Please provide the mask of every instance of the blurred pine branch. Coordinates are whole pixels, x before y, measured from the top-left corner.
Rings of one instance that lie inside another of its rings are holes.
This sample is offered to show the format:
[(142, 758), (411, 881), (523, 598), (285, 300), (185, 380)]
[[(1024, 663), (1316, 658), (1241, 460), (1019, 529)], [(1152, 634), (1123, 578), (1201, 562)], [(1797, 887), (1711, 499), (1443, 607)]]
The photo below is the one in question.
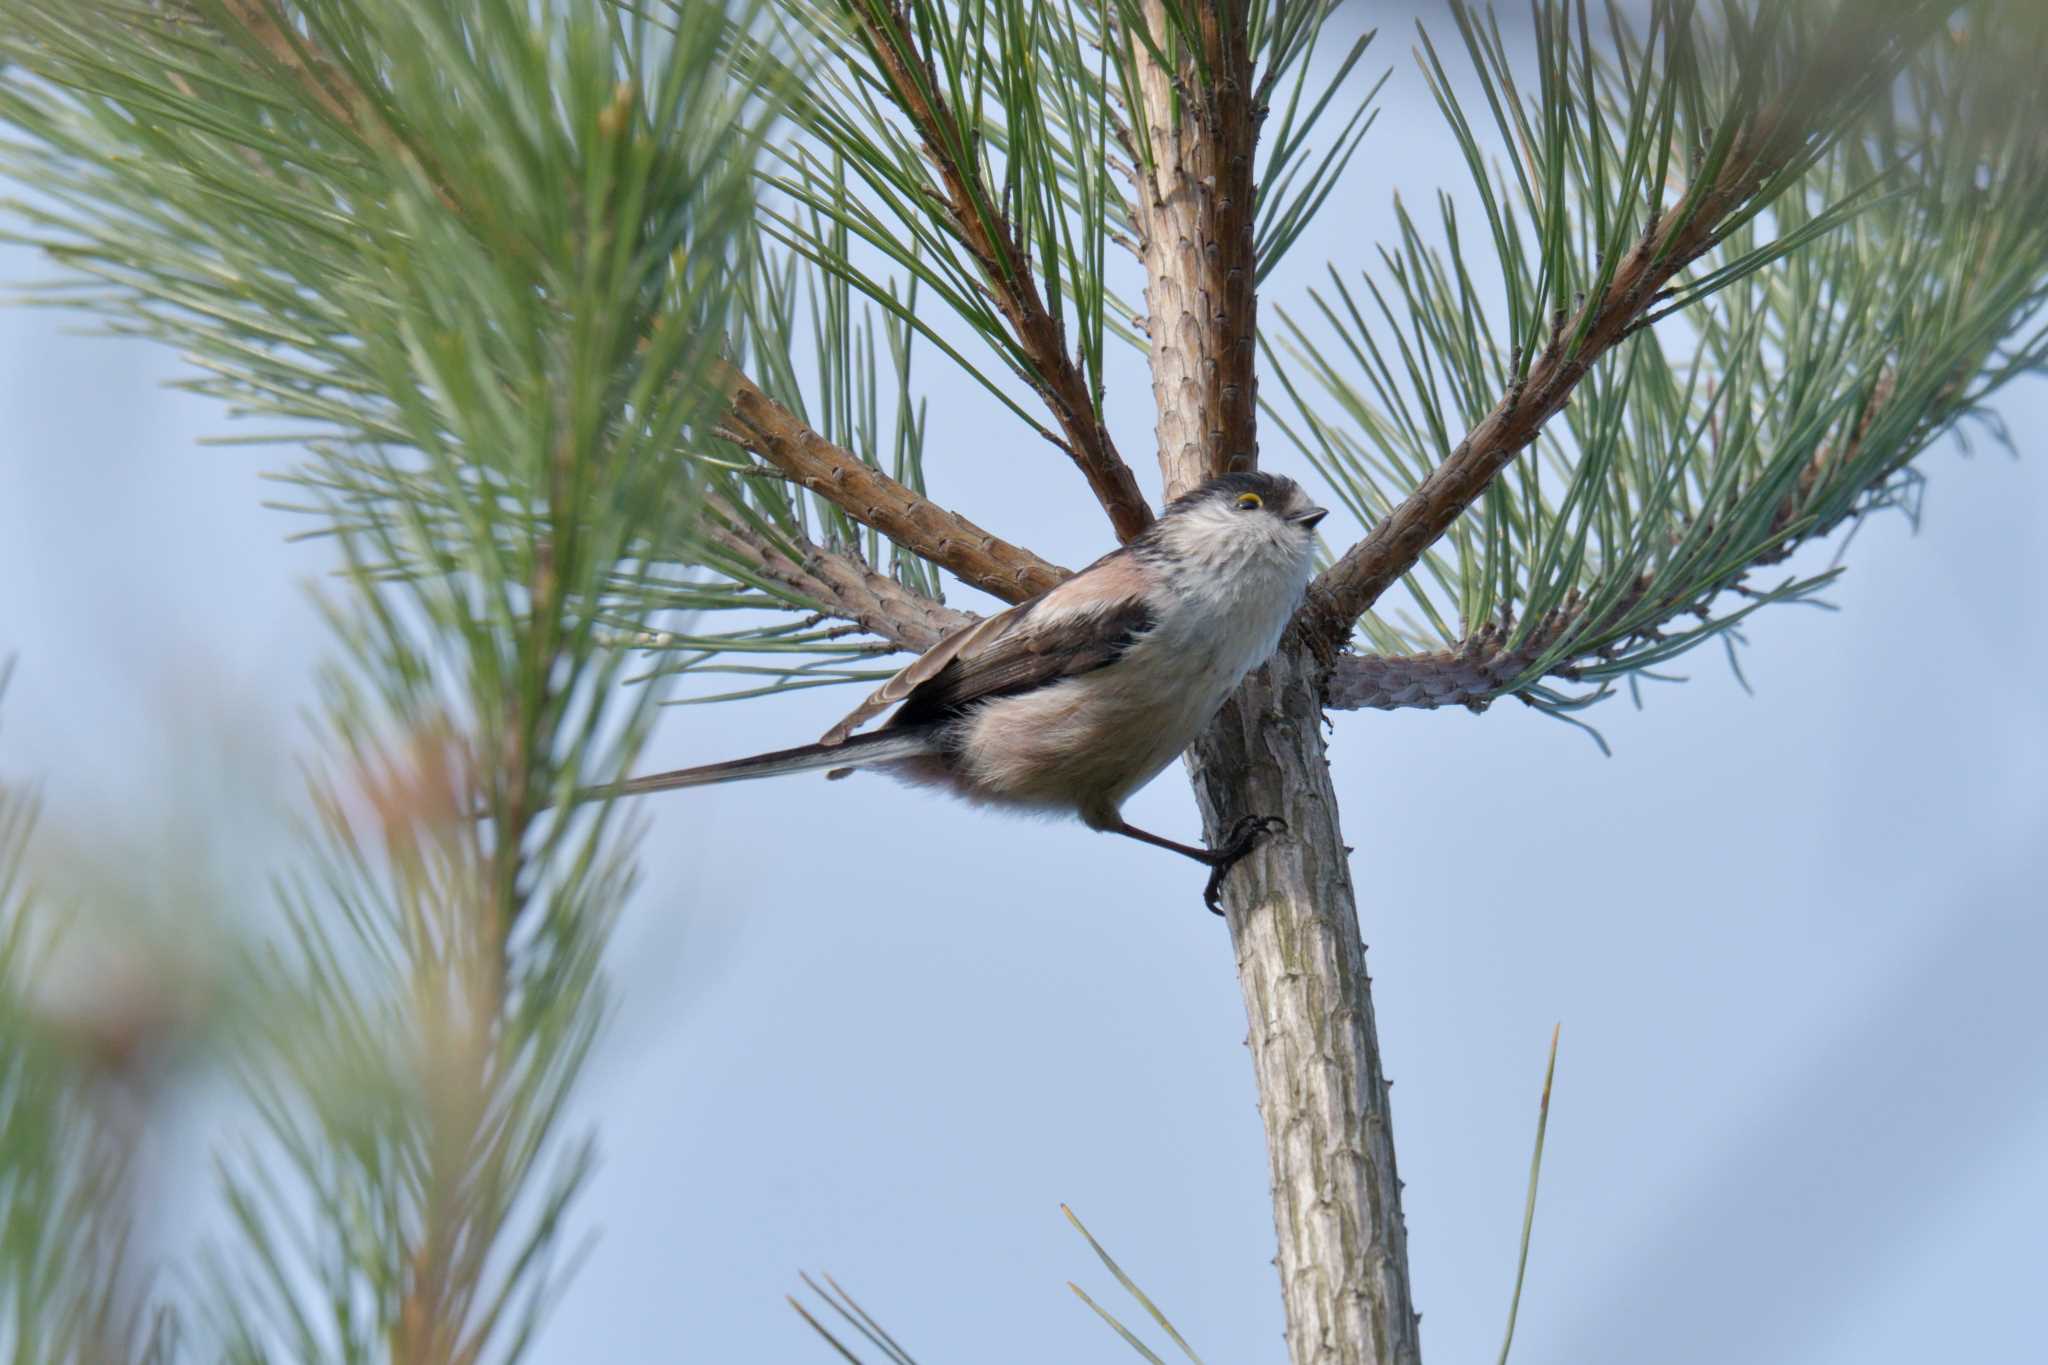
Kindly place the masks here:
[[(606, 1014), (599, 958), (633, 878), (633, 833), (609, 803), (567, 804), (569, 793), (627, 775), (664, 690), (621, 686), (635, 664), (616, 636), (649, 631), (657, 547), (690, 541), (701, 489), (674, 451), (708, 433), (722, 406), (710, 369), (737, 314), (734, 279), (752, 209), (752, 153), (767, 113), (726, 73), (727, 17), (713, 11), (662, 31), (598, 5), (569, 6), (538, 27), (523, 0), (441, 7), (400, 0), (336, 0), (280, 11), (238, 3), (9, 10), (6, 52), (33, 73), (0, 91), (7, 119), (31, 137), (8, 147), (12, 171), (41, 194), (16, 210), (88, 285), (56, 296), (183, 347), (207, 372), (194, 386), (248, 410), (310, 426), (309, 461), (291, 480), (339, 541), (347, 569), (327, 612), (340, 653), (325, 682), (326, 759), (315, 767), (307, 862), (279, 879), (284, 934), (238, 974), (255, 999), (234, 1061), (261, 1131), (219, 1158), (229, 1224), (196, 1280), (190, 1349), (229, 1360), (519, 1360), (577, 1258), (570, 1209), (591, 1168), (591, 1139), (561, 1133), (561, 1116)], [(90, 1188), (16, 1226), (29, 1242), (9, 1263), (42, 1276), (17, 1303), (103, 1327), (118, 1278), (77, 1273), (78, 1308), (36, 1257), (94, 1253), (90, 1221), (62, 1217)]]
[[(132, 1166), (142, 1104), (127, 1091), (130, 1067), (160, 1021), (143, 1016), (144, 1002), (94, 991), (84, 1000), (59, 1000), (56, 967), (77, 919), (31, 879), (30, 854), (40, 807), (36, 794), (0, 783), (0, 1351), (7, 1359), (61, 1365), (158, 1365), (176, 1358), (180, 1321), (173, 1310), (147, 1303), (145, 1272), (129, 1249), (134, 1226)], [(13, 660), (0, 661), (0, 703), (4, 701)]]

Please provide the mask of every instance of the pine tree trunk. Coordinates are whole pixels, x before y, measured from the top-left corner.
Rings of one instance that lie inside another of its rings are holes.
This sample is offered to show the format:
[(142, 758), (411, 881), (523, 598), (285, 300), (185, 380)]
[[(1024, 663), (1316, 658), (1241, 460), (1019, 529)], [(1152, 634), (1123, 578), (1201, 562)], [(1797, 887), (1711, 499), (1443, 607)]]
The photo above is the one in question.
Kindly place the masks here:
[[(1293, 1365), (1419, 1365), (1388, 1101), (1349, 872), (1322, 736), (1322, 668), (1293, 633), (1279, 654), (1242, 687), (1187, 759), (1212, 846), (1245, 815), (1279, 816), (1288, 826), (1232, 872), (1224, 895), (1250, 1027), (1248, 1036), (1267, 1136), (1289, 1353)], [(1160, 463), (1169, 499), (1220, 472), (1257, 467), (1257, 319), (1254, 176), (1259, 123), (1246, 7), (1197, 5), (1201, 62), (1184, 51), (1178, 72), (1162, 70), (1148, 54), (1172, 49), (1167, 0), (1144, 0), (1152, 42), (1134, 42), (1151, 157), (1142, 157), (1133, 218), (1146, 271), (1148, 357), (1157, 409)]]
[(1246, 814), (1279, 815), (1288, 826), (1235, 869), (1226, 889), (1226, 907), (1249, 1024), (1248, 1036), (1267, 1139), (1289, 1357), (1293, 1365), (1413, 1365), (1420, 1360), (1417, 1317), (1412, 1307), (1392, 1126), (1348, 861), (1325, 753), (1318, 667), (1307, 650), (1288, 645), (1246, 683), (1187, 759), (1211, 840)]

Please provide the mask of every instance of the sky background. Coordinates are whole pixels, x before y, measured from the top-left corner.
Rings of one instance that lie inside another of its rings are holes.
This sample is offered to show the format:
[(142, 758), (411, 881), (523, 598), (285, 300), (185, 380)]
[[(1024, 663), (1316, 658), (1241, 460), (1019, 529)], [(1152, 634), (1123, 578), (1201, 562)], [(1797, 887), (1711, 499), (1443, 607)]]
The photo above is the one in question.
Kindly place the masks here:
[[(1713, 648), (1682, 661), (1690, 680), (1597, 709), (1613, 758), (1570, 727), (1508, 703), (1487, 712), (1338, 714), (1332, 744), (1393, 1101), (1424, 1346), (1435, 1362), (1492, 1360), (1508, 1301), (1546, 1039), (1564, 1029), (1517, 1362), (2020, 1362), (2040, 1360), (2039, 1292), (2048, 1269), (2048, 915), (2048, 550), (2037, 528), (2048, 505), (2048, 384), (2026, 382), (1999, 402), (2020, 452), (1934, 450), (1923, 526), (1887, 514), (1862, 529), (1826, 611), (1778, 606), (1752, 618), (1745, 693)], [(781, 1301), (802, 1268), (833, 1273), (926, 1364), (1134, 1360), (1064, 1285), (1071, 1278), (1120, 1312), (1129, 1305), (1058, 1210), (1069, 1203), (1211, 1363), (1284, 1360), (1263, 1149), (1226, 929), (1199, 906), (1200, 870), (1123, 840), (958, 808), (884, 782), (789, 780), (655, 798), (640, 887), (614, 943), (618, 1012), (570, 1124), (598, 1131), (603, 1164), (578, 1216), (601, 1236), (542, 1340), (540, 1361), (820, 1361), (830, 1357)], [(49, 835), (111, 865), (143, 899), (200, 874), (257, 906), (295, 803), (317, 665), (331, 652), (308, 589), (332, 561), (289, 515), (261, 506), (290, 451), (197, 445), (232, 428), (217, 406), (165, 388), (179, 363), (150, 345), (70, 334), (77, 318), (0, 308), (0, 651), (19, 660), (0, 718), (0, 771), (41, 781)], [(1060, 563), (1084, 563), (1107, 543), (1080, 481), (1034, 436), (1002, 433), (986, 399), (929, 363), (933, 496)], [(1425, 204), (1454, 156), (1394, 22), (1367, 65), (1397, 69), (1351, 179), (1264, 297), (1297, 301), (1326, 257), (1355, 270), (1390, 232), (1390, 189)], [(851, 692), (812, 691), (764, 702), (667, 712), (649, 767), (707, 761), (805, 740), (851, 704)], [(164, 1225), (205, 1222), (210, 1104), (199, 1102), (151, 1150)], [(1200, 827), (1183, 779), (1169, 772), (1126, 809), (1137, 825), (1191, 838)], [(1127, 356), (1109, 416), (1132, 457), (1150, 447), (1149, 387)], [(1305, 462), (1269, 430), (1267, 466), (1305, 475)], [(33, 257), (5, 250), (0, 281), (39, 276)]]

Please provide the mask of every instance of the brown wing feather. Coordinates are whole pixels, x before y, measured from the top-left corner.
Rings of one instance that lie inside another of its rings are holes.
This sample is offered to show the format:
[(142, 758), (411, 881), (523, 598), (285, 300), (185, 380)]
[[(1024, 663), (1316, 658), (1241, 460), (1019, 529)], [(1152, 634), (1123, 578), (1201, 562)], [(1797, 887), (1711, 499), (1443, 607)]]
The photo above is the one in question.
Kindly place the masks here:
[(1014, 618), (1040, 599), (1032, 598), (995, 615), (963, 627), (943, 639), (893, 676), (823, 735), (820, 744), (839, 745), (868, 720), (907, 698), (916, 688), (932, 679), (953, 662), (956, 656), (980, 639), (1010, 628)]
[(1111, 664), (1154, 623), (1152, 614), (1142, 602), (1132, 600), (1115, 606), (1053, 619), (1034, 629), (1028, 623), (969, 656), (963, 653), (907, 697), (891, 725), (911, 725), (940, 718), (976, 700), (1028, 690), (1063, 677), (1078, 675)]
[(1022, 690), (1111, 663), (1153, 622), (1142, 595), (1147, 573), (1125, 551), (1109, 554), (1055, 588), (948, 636), (881, 686), (822, 737), (822, 744), (841, 744), (861, 724), (898, 702), (905, 704), (891, 724), (913, 724), (932, 719), (977, 699)]

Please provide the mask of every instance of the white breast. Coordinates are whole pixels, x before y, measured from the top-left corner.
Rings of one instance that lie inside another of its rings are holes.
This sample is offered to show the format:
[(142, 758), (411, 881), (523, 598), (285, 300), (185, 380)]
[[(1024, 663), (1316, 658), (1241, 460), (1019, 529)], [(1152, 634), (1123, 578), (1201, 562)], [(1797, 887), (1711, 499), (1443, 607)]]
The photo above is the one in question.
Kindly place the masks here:
[(1270, 656), (1302, 596), (1309, 573), (1308, 556), (1274, 547), (1223, 567), (1183, 558), (1161, 575), (1154, 627), (1114, 664), (1030, 693), (990, 702), (964, 722), (961, 775), (968, 794), (993, 803), (1079, 812), (1091, 825), (1113, 820), (1123, 800), (1169, 765), (1201, 732), (1245, 675)]

